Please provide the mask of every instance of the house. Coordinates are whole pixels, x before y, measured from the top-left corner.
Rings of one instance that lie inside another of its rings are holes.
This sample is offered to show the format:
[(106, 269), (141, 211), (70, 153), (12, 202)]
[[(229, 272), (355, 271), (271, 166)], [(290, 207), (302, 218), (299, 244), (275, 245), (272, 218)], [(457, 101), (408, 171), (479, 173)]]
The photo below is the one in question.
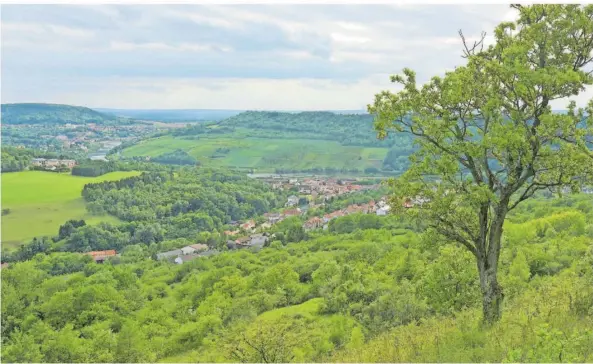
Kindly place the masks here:
[(264, 234), (253, 234), (255, 235), (251, 235), (251, 239), (248, 244), (251, 247), (255, 247), (259, 249), (263, 248), (263, 247), (268, 240), (268, 237), (263, 235)]
[(91, 256), (96, 263), (103, 263), (107, 258), (115, 256), (117, 254), (115, 250), (106, 250), (104, 251), (93, 251), (86, 253), (86, 254)]
[(254, 229), (255, 227), (256, 226), (254, 221), (252, 220), (250, 220), (240, 226), (243, 229), (247, 231), (250, 231)]
[(407, 208), (411, 208), (415, 205), (414, 204), (411, 199), (406, 199), (403, 204), (404, 207)]
[(193, 247), (189, 246), (188, 246), (181, 248), (181, 250), (183, 255), (188, 255), (192, 254), (196, 251)]
[(239, 231), (230, 231), (226, 230), (228, 231), (224, 231), (224, 235), (231, 236), (233, 236), (239, 233)]
[(183, 259), (179, 256), (176, 258), (175, 258), (174, 262), (177, 264), (181, 264), (183, 263)]
[(9, 264), (7, 263), (3, 263), (0, 265), (0, 269), (4, 269), (9, 267)]
[(60, 161), (57, 159), (49, 159), (45, 161), (44, 166), (49, 167), (58, 167), (60, 165)]
[(380, 216), (384, 216), (387, 215), (390, 209), (390, 206), (388, 205), (386, 205), (380, 208), (376, 211), (376, 215)]
[(296, 208), (296, 209), (287, 210), (283, 212), (283, 214), (285, 217), (294, 216), (300, 216), (301, 214), (302, 213), (300, 208)]
[(235, 241), (237, 247), (245, 247), (243, 246), (247, 245), (248, 241), (250, 241), (251, 238), (249, 237), (242, 237), (236, 240)]
[(274, 224), (280, 221), (282, 217), (281, 214), (277, 213), (265, 213), (263, 216), (268, 219), (268, 221), (270, 224)]
[(194, 244), (189, 246), (190, 247), (194, 249), (195, 249), (196, 253), (206, 251), (210, 248), (205, 244)]
[(178, 249), (177, 250), (169, 251), (157, 254), (157, 259), (159, 260), (168, 259), (172, 259), (183, 255), (183, 254), (182, 250)]
[(299, 198), (296, 196), (292, 195), (288, 197), (287, 202), (285, 206), (292, 207), (297, 205), (299, 201)]
[(321, 227), (323, 225), (323, 221), (321, 218), (317, 217), (310, 218), (312, 219), (307, 220), (303, 226), (304, 229), (309, 230)]
[(61, 164), (69, 168), (73, 168), (76, 164), (76, 161), (74, 160), (60, 160)]
[(42, 158), (34, 158), (33, 160), (32, 158), (31, 164), (34, 166), (43, 166), (45, 162), (46, 159)]
[(272, 227), (272, 224), (268, 222), (264, 223), (263, 222), (260, 226), (261, 229), (267, 229)]
[(307, 195), (311, 194), (311, 190), (312, 191), (310, 187), (308, 186), (304, 186), (299, 189), (299, 193)]

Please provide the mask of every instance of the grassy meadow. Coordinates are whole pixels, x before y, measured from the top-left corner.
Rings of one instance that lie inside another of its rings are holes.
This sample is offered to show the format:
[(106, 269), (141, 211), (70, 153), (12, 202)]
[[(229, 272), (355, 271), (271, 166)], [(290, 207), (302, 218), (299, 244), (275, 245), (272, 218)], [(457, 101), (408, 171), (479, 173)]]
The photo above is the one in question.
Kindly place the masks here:
[[(316, 168), (343, 168), (363, 170), (370, 167), (380, 168), (388, 150), (384, 148), (371, 148), (356, 146), (343, 146), (337, 141), (297, 139), (247, 138), (241, 139), (225, 137), (201, 137), (197, 139), (186, 139), (178, 137), (165, 136), (146, 140), (123, 150), (122, 155), (125, 157), (144, 156), (154, 157), (180, 149), (186, 152), (200, 161), (204, 166), (221, 167), (253, 168), (259, 171), (272, 171), (277, 168), (302, 170)], [(227, 153), (217, 152), (217, 149), (229, 148)]]
[(1, 175), (2, 209), (10, 209), (10, 213), (2, 217), (1, 232), (2, 244), (6, 247), (12, 248), (37, 236), (57, 234), (59, 226), (69, 219), (83, 219), (89, 224), (98, 223), (102, 221), (115, 221), (115, 217), (107, 216), (91, 216), (86, 210), (85, 203), (81, 196), (82, 189), (85, 184), (107, 180), (116, 180), (138, 174), (140, 172), (114, 172), (93, 178), (39, 171), (23, 171), (25, 172), (7, 173)]

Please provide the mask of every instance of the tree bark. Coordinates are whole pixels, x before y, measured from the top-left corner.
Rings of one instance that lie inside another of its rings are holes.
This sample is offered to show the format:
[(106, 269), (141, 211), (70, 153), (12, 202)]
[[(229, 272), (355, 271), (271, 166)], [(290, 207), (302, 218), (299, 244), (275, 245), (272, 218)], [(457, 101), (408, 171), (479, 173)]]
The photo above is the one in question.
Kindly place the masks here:
[(497, 268), (488, 266), (487, 262), (482, 261), (478, 262), (480, 281), (482, 294), (483, 312), (483, 320), (485, 324), (493, 324), (501, 318), (501, 312), (503, 297), (502, 289), (497, 280)]
[(498, 321), (501, 317), (502, 304), (504, 296), (502, 288), (498, 282), (497, 275), (504, 221), (506, 217), (506, 205), (503, 207), (499, 208), (492, 220), (487, 238), (487, 244), (482, 244), (482, 249), (478, 250), (477, 261), (482, 294), (483, 312), (483, 321), (487, 326)]

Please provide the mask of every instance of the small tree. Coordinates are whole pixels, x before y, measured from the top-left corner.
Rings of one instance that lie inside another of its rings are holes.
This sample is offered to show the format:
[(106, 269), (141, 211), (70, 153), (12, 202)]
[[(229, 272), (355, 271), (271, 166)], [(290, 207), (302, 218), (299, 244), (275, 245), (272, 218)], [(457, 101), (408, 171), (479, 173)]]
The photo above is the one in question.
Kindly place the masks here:
[(389, 183), (394, 188), (393, 207), (398, 211), (406, 197), (423, 196), (431, 202), (409, 212), (430, 226), (428, 232), (443, 240), (461, 244), (475, 256), (481, 284), (484, 321), (490, 323), (500, 318), (503, 295), (497, 276), (504, 221), (510, 211), (540, 190), (570, 187), (576, 191), (591, 174), (592, 166), (590, 152), (593, 99), (586, 110), (578, 109), (573, 101), (569, 104), (567, 113), (552, 113), (550, 102), (576, 95), (593, 82), (593, 76), (590, 68), (593, 62), (593, 6), (563, 5), (511, 6), (519, 12), (518, 21), (501, 23), (495, 30), (495, 44), (484, 48), (484, 33), (481, 40), (469, 46), (460, 30), (467, 65), (446, 73), (444, 77), (435, 77), (421, 87), (417, 86), (415, 74), (411, 69), (404, 69), (404, 75), (392, 76), (391, 81), (402, 85), (404, 89), (396, 93), (384, 91), (376, 95), (374, 104), (368, 107), (370, 113), (375, 115), (375, 127), (381, 139), (391, 131), (411, 133), (420, 149), (410, 157), (411, 166), (403, 176)]

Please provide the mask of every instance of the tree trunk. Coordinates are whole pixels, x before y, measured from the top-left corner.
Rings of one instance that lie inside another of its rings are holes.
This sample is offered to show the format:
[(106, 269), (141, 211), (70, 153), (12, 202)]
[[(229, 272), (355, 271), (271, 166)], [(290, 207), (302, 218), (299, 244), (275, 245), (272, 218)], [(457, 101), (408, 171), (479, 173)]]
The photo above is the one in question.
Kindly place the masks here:
[(502, 288), (498, 282), (497, 275), (504, 221), (506, 217), (506, 204), (504, 207), (498, 210), (492, 221), (487, 237), (489, 244), (483, 244), (478, 253), (477, 259), (483, 303), (483, 321), (487, 326), (498, 321), (501, 317), (502, 304), (504, 296)]
[(482, 293), (483, 313), (483, 320), (485, 324), (491, 324), (497, 321), (501, 318), (501, 312), (503, 297), (502, 289), (497, 280), (497, 267), (489, 267), (483, 262), (478, 262), (481, 288)]

